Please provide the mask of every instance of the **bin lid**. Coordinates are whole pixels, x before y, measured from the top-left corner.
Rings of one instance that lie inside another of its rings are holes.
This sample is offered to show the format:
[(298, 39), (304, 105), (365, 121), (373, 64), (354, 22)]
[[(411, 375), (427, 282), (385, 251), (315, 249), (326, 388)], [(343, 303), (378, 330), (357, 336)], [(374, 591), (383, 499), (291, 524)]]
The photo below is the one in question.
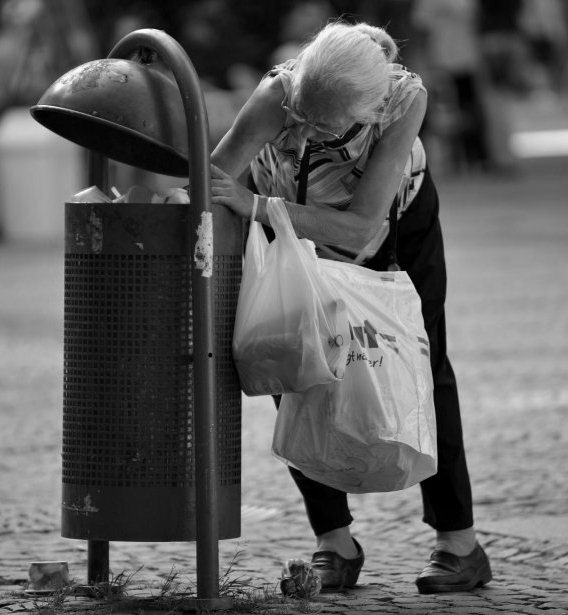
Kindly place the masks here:
[(185, 114), (180, 92), (173, 78), (155, 63), (147, 64), (125, 59), (107, 58), (86, 63), (67, 72), (52, 84), (30, 111), (35, 120), (57, 134), (75, 143), (115, 160), (156, 173), (183, 177), (188, 175), (188, 145)]

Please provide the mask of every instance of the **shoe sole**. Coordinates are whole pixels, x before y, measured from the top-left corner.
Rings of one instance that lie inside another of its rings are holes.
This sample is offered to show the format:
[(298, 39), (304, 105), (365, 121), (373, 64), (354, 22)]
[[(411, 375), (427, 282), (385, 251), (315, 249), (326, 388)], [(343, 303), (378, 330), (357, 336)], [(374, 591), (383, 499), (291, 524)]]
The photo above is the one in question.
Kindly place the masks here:
[(483, 586), (492, 580), (492, 574), (489, 566), (486, 564), (470, 583), (454, 584), (436, 584), (426, 583), (422, 586), (419, 579), (416, 583), (420, 594), (463, 592), (468, 591)]
[(356, 586), (360, 570), (354, 575), (355, 577), (353, 580), (353, 575), (344, 574), (339, 582), (336, 579), (325, 581), (326, 571), (315, 571), (314, 574), (320, 577), (322, 585), (322, 592), (336, 592), (352, 588)]

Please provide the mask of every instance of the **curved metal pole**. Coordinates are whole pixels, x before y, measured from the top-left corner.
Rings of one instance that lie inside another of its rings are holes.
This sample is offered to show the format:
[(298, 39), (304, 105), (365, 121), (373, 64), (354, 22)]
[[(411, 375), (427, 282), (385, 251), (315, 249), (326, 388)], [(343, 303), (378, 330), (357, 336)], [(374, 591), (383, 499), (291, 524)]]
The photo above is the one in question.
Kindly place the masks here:
[[(216, 405), (214, 311), (212, 278), (203, 276), (200, 270), (192, 266), (192, 294), (194, 349), (194, 429), (197, 539), (196, 544), (197, 570), (197, 598), (217, 598), (219, 591), (219, 557), (218, 552), (219, 520), (217, 484), (217, 426)], [(141, 29), (126, 35), (109, 53), (109, 58), (128, 59), (139, 47), (153, 50), (171, 71), (177, 83), (184, 106), (188, 133), (188, 146), (190, 195), (189, 224), (187, 231), (187, 242), (192, 262), (195, 239), (204, 213), (210, 214), (211, 207), (209, 126), (203, 94), (198, 76), (186, 52), (177, 41), (162, 31), (154, 29)]]
[(128, 34), (116, 44), (109, 54), (109, 58), (127, 59), (140, 48), (147, 48), (155, 51), (167, 67), (171, 70), (179, 89), (182, 99), (187, 123), (189, 154), (189, 168), (190, 192), (193, 205), (197, 205), (202, 211), (210, 211), (210, 160), (209, 127), (203, 94), (198, 76), (190, 60), (182, 46), (174, 39), (164, 32), (156, 29), (141, 29)]
[[(109, 582), (110, 567), (109, 562), (109, 541), (103, 540), (88, 540), (87, 567), (87, 583), (90, 585)], [(89, 149), (88, 154), (88, 185), (97, 185), (106, 193), (108, 189), (108, 159), (100, 154)]]

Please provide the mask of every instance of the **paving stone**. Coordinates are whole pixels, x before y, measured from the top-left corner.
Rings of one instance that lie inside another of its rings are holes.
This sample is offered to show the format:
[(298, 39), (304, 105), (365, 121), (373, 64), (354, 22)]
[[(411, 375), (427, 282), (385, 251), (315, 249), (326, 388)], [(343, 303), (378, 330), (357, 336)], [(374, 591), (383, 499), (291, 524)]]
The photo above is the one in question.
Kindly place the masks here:
[(526, 615), (537, 615), (543, 611), (541, 608), (534, 607), (530, 606), (519, 606), (517, 611), (521, 614)]

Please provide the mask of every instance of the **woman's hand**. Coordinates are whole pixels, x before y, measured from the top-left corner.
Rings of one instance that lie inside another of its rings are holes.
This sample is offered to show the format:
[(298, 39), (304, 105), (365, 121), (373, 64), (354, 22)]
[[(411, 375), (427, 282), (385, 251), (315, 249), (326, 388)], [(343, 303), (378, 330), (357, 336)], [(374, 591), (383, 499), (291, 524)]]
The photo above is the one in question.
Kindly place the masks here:
[(252, 212), (254, 197), (253, 192), (249, 190), (237, 181), (230, 175), (211, 163), (212, 191), (212, 203), (226, 206), (234, 212), (244, 218), (249, 218)]

